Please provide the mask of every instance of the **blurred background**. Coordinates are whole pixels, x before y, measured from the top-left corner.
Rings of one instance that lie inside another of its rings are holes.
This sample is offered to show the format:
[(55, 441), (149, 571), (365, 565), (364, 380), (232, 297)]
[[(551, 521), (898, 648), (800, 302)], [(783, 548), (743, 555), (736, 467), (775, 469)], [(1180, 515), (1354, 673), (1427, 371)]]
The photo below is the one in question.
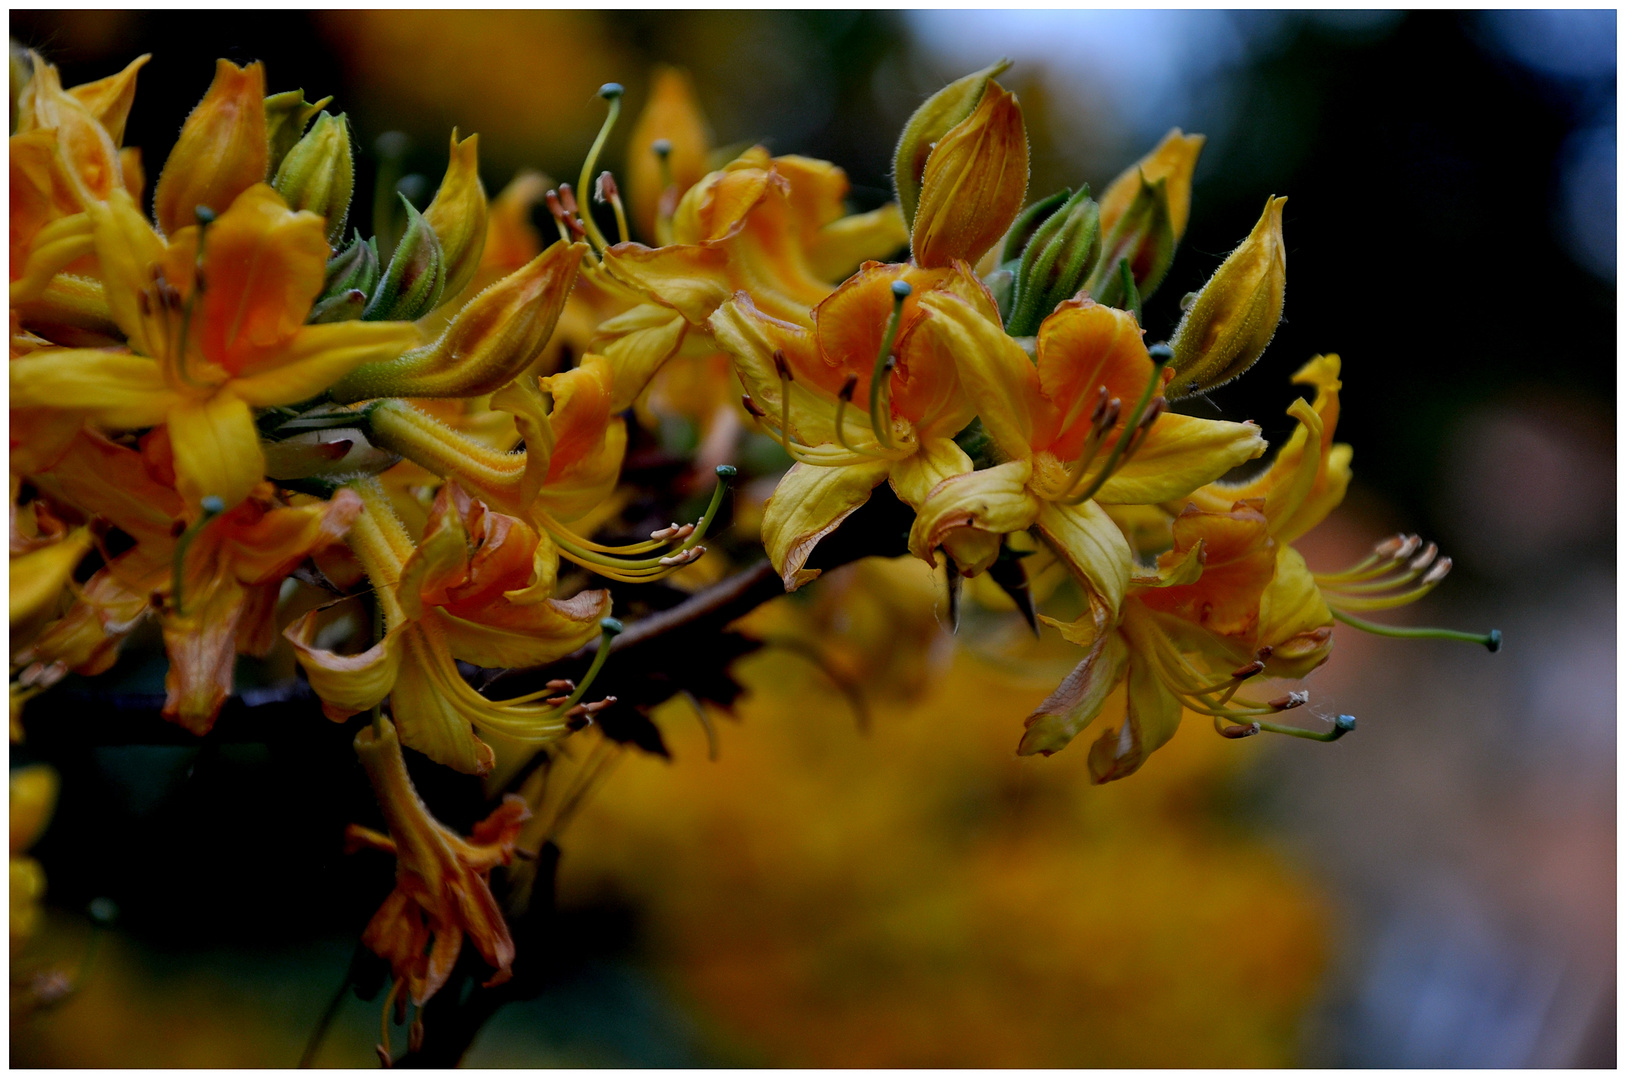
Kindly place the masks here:
[[(1173, 126), (1207, 134), (1187, 237), (1146, 318), (1157, 337), (1274, 194), (1285, 194), (1291, 289), (1278, 336), (1250, 375), (1210, 396), (1217, 416), (1258, 420), (1273, 443), (1290, 432), (1288, 375), (1317, 351), (1342, 354), (1346, 387), (1339, 439), (1354, 444), (1356, 482), (1344, 507), (1299, 545), (1313, 568), (1337, 568), (1397, 529), (1438, 540), (1457, 569), (1407, 620), (1505, 632), (1504, 651), (1340, 633), (1334, 659), (1312, 678), (1317, 707), (1360, 717), (1360, 732), (1336, 744), (1220, 740), (1193, 724), (1130, 781), (1091, 789), (1080, 749), (1044, 761), (1013, 758), (1021, 719), (1075, 660), (1053, 639), (1033, 644), (1013, 615), (974, 609), (956, 640), (937, 629), (930, 575), (913, 564), (860, 563), (753, 617), (770, 640), (819, 642), (841, 682), (866, 688), (864, 725), (829, 676), (793, 647), (765, 650), (738, 665), (748, 694), (715, 742), (680, 702), (656, 715), (670, 755), (627, 759), (561, 840), (559, 929), (547, 993), (499, 1013), (466, 1061), (472, 1065), (1103, 1066), (1107, 1065), (1610, 1066), (1616, 1062), (1615, 12), (1379, 12), (169, 12), (13, 11), (12, 35), (60, 65), (67, 85), (102, 77), (150, 51), (126, 134), (154, 175), (218, 57), (267, 61), (269, 87), (333, 96), (359, 137), (358, 193), (370, 191), (370, 140), (395, 128), (413, 139), (409, 166), (438, 179), (450, 128), (479, 132), (482, 174), (493, 193), (523, 166), (572, 177), (602, 117), (597, 86), (620, 80), (635, 115), (656, 62), (687, 67), (720, 147), (757, 142), (841, 164), (858, 210), (885, 202), (895, 134), (927, 93), (1003, 54), (1028, 119), (1035, 196), (1084, 181), (1099, 189)], [(48, 760), (64, 779), (59, 809), (35, 851), (50, 881), (45, 923), (21, 960), (83, 976), (59, 1004), (12, 1019), (14, 1066), (292, 1065), (349, 964), (357, 933), (390, 885), (388, 861), (340, 854), (339, 829), (371, 812), (343, 730), (319, 723), (271, 744), (84, 747), (64, 714), (13, 752), (13, 762)], [(344, 997), (317, 1064), (370, 1064), (378, 1006)], [(94, 931), (85, 905), (102, 896), (118, 905), (112, 930)]]

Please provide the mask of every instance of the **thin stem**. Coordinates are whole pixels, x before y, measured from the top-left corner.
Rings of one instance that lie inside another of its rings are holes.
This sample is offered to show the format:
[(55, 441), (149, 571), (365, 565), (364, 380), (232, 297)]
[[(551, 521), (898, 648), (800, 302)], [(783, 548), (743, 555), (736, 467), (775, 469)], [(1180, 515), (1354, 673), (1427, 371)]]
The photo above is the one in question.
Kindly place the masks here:
[(1443, 628), (1394, 627), (1369, 622), (1333, 607), (1331, 611), (1336, 619), (1360, 630), (1386, 637), (1451, 640), (1480, 644), (1493, 653), (1500, 650), (1502, 643), (1502, 633), (1498, 628), (1484, 634), (1479, 634)]

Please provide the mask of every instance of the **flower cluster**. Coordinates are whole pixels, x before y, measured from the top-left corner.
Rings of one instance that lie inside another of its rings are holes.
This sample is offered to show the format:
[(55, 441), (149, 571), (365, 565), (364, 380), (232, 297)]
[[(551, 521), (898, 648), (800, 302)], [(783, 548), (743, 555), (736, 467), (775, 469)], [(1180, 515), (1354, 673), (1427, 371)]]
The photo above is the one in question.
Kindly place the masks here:
[[(1028, 718), (1019, 753), (1053, 754), (1086, 728), (1125, 682), (1128, 714), (1087, 753), (1096, 782), (1129, 775), (1193, 712), (1233, 738), (1269, 731), (1337, 738), (1268, 719), (1307, 701), (1303, 690), (1261, 701), (1254, 680), (1301, 677), (1327, 659), (1335, 620), (1372, 630), (1359, 613), (1413, 601), (1442, 580), (1451, 563), (1410, 536), (1387, 541), (1356, 568), (1313, 574), (1291, 544), (1340, 502), (1350, 478), (1350, 448), (1336, 443), (1340, 360), (1316, 356), (1296, 376), (1315, 396), (1291, 407), (1298, 429), (1251, 480), (1226, 479), (1268, 449), (1256, 425), (1184, 415), (1176, 403), (1240, 375), (1264, 352), (1283, 310), (1283, 199), (1270, 198), (1256, 228), (1188, 301), (1168, 341), (1147, 343), (1141, 303), (1164, 279), (1186, 226), (1200, 138), (1176, 131), (1094, 198), (1087, 186), (1031, 200), (1024, 115), (994, 64), (926, 100), (904, 128), (895, 158), (896, 203), (850, 214), (845, 174), (829, 163), (752, 148), (714, 165), (704, 120), (683, 74), (662, 70), (632, 136), (627, 195), (595, 164), (621, 109), (621, 87), (605, 85), (609, 114), (573, 188), (526, 173), (489, 201), (479, 178), (476, 137), (452, 136), (444, 180), (423, 210), (381, 185), (369, 237), (351, 223), (356, 153), (347, 119), (297, 90), (268, 94), (263, 65), (221, 62), (147, 196), (140, 152), (120, 145), (144, 57), (103, 81), (65, 89), (52, 65), (30, 56), (11, 143), (12, 710), (67, 675), (106, 672), (137, 625), (156, 621), (169, 659), (164, 716), (201, 736), (231, 696), (238, 655), (265, 655), (283, 633), (330, 720), (372, 714), (355, 739), (390, 833), (353, 829), (351, 841), (395, 853), (399, 883), (365, 933), (418, 1007), (445, 982), (465, 934), (504, 979), (515, 951), (488, 877), (512, 859), (533, 806), (513, 794), (465, 841), (431, 818), (408, 778), (401, 747), (497, 784), (613, 702), (583, 700), (620, 630), (606, 585), (652, 583), (699, 560), (744, 434), (768, 435), (791, 461), (761, 514), (761, 542), (788, 592), (817, 578), (813, 552), (885, 483), (913, 514), (907, 550), (957, 583), (986, 573), (1033, 611), (1025, 576), (1054, 565), (1075, 583), (1083, 615), (1049, 622), (1085, 653), (1075, 672)], [(629, 416), (648, 426), (675, 414), (698, 432), (696, 456), (720, 477), (703, 516), (622, 545), (596, 539), (621, 514)], [(504, 700), (485, 696), (459, 668), (541, 667), (598, 639), (588, 675)], [(560, 237), (544, 248), (528, 217), (544, 202)], [(292, 581), (317, 589), (319, 600), (291, 610)], [(614, 216), (614, 242), (594, 215), (595, 202)]]

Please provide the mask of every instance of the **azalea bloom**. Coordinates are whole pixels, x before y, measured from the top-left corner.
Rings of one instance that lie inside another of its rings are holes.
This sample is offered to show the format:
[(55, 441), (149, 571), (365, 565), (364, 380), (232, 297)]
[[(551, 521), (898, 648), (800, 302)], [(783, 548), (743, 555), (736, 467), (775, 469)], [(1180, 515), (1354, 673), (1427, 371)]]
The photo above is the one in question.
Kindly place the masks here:
[(950, 297), (998, 324), (993, 300), (968, 266), (962, 262), (945, 269), (923, 269), (907, 264), (868, 264), (814, 309), (807, 325), (772, 317), (743, 291), (721, 307), (709, 323), (715, 338), (732, 356), (748, 395), (747, 404), (797, 462), (781, 480), (764, 513), (763, 541), (788, 590), (819, 576), (804, 566), (818, 541), (867, 500), (875, 486), (888, 480), (902, 501), (918, 507), (939, 481), (971, 469), (971, 460), (952, 439), (976, 415), (951, 357), (931, 335), (921, 332), (928, 304), (938, 297)]
[(380, 482), (369, 478), (354, 485), (364, 509), (347, 538), (374, 585), (384, 621), (385, 636), (362, 655), (347, 657), (314, 646), (320, 612), (308, 613), (285, 631), (329, 717), (339, 722), (388, 698), (403, 741), (439, 762), (468, 773), (488, 773), (495, 760), (492, 748), (475, 733), (518, 747), (539, 747), (564, 736), (566, 715), (581, 697), (538, 702), (535, 695), (495, 703), (481, 696), (459, 673), (455, 659), (489, 667), (538, 666), (570, 653), (598, 635), (611, 603), (605, 590), (585, 591), (568, 600), (554, 600), (549, 556), (538, 533), (520, 519), (495, 512), (450, 480), (439, 490), (422, 542), (413, 545)]
[(446, 983), (466, 936), (495, 972), (485, 985), (497, 985), (510, 978), (515, 946), (489, 883), (492, 869), (512, 863), (519, 830), (530, 813), (520, 796), (510, 795), (464, 839), (436, 820), (420, 800), (407, 772), (395, 726), (385, 719), (358, 732), (354, 746), (371, 782), (387, 826), (388, 836), (353, 824), (346, 831), (346, 851), (369, 847), (389, 852), (397, 859), (396, 886), (363, 931), (362, 942), (389, 963), (398, 986), (404, 985), (412, 1002), (421, 1007)]
[(258, 183), (244, 192), (211, 226), (185, 226), (166, 242), (142, 217), (133, 199), (120, 189), (89, 209), (109, 308), (128, 341), (128, 350), (43, 349), (16, 360), (10, 365), (12, 406), (59, 409), (73, 427), (80, 416), (112, 429), (167, 425), (178, 488), (195, 512), (207, 495), (217, 497), (229, 508), (242, 501), (264, 476), (265, 464), (252, 409), (306, 401), (361, 364), (395, 356), (420, 342), (411, 324), (381, 322), (304, 325), (312, 303), (323, 287), (328, 251), (322, 219), (307, 212), (291, 212), (272, 188)]
[[(923, 502), (909, 539), (912, 552), (931, 562), (936, 549), (968, 531), (993, 536), (1034, 528), (1079, 579), (1115, 613), (1124, 596), (1134, 562), (1129, 543), (1101, 504), (1155, 504), (1179, 499), (1266, 449), (1255, 425), (1202, 419), (1165, 412), (1160, 394), (1170, 373), (1153, 362), (1132, 315), (1083, 298), (1065, 302), (1040, 325), (1034, 360), (1000, 328), (997, 318), (952, 298), (934, 295), (925, 299), (924, 335), (954, 363), (991, 439), (1005, 461), (986, 470), (962, 470), (942, 480)], [(983, 542), (979, 562), (961, 568), (970, 575), (986, 568), (999, 546)]]

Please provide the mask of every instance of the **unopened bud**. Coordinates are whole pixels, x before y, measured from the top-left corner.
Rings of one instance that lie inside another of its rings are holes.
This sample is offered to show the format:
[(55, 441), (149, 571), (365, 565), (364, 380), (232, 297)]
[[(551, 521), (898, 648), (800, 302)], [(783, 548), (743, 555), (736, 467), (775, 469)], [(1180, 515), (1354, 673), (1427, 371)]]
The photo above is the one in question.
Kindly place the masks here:
[(287, 155), (300, 140), (311, 120), (332, 100), (331, 95), (313, 103), (305, 102), (302, 88), (276, 94), (265, 98), (263, 103), (268, 149), (267, 177), (275, 175)]
[[(586, 246), (558, 241), (530, 262), (477, 295), (460, 310), (437, 341), (392, 360), (361, 365), (334, 385), (330, 392), (335, 401), (348, 402), (377, 397), (463, 397), (494, 392), (524, 371), (547, 344), (575, 280)], [(410, 227), (403, 250), (412, 236)]]
[(445, 275), (442, 249), (435, 231), (404, 196), (398, 196), (407, 215), (408, 225), (363, 316), (366, 320), (415, 320), (432, 309), (439, 302), (444, 290)]
[(478, 175), (478, 135), (472, 135), (460, 143), (454, 128), (447, 171), (433, 201), (424, 213), (424, 218), (433, 229), (441, 244), (446, 276), (444, 296), (456, 296), (473, 278), (479, 267), (487, 233), (487, 199)]
[(353, 191), (354, 169), (351, 145), (345, 114), (335, 117), (323, 111), (311, 129), (283, 159), (272, 184), (293, 211), (308, 210), (325, 218), (327, 225), (327, 238), (330, 245), (336, 244), (343, 235)]
[(154, 197), (154, 214), (160, 227), (168, 236), (195, 222), (195, 207), (202, 205), (222, 214), (245, 189), (266, 179), (268, 162), (263, 65), (257, 61), (242, 69), (221, 58), (211, 87), (188, 117), (158, 179)]
[(1037, 228), (1022, 254), (1017, 275), (1015, 297), (1006, 327), (1008, 334), (1021, 337), (1036, 334), (1042, 321), (1084, 285), (1100, 255), (1101, 239), (1098, 206), (1090, 197), (1088, 188), (1084, 188), (1068, 199)]
[(1248, 238), (1221, 265), (1199, 292), (1197, 300), (1183, 317), (1170, 343), (1175, 352), (1176, 384), (1186, 393), (1209, 390), (1236, 378), (1257, 360), (1272, 338), (1282, 313), (1285, 289), (1285, 247), (1282, 234), (1282, 208), (1287, 199), (1272, 197)]
[(1141, 178), (1152, 185), (1164, 179), (1172, 235), (1176, 245), (1183, 235), (1189, 218), (1192, 178), (1199, 155), (1206, 140), (1202, 135), (1186, 136), (1177, 128), (1170, 131), (1155, 149), (1123, 172), (1105, 190), (1100, 201), (1101, 228), (1109, 234), (1133, 204), (1141, 188)]
[[(1137, 176), (1138, 188), (1132, 200), (1106, 233), (1098, 260), (1083, 287), (1098, 303), (1122, 309), (1133, 308), (1136, 299), (1150, 296), (1163, 279), (1173, 259), (1176, 241), (1172, 225), (1166, 177), (1153, 181)], [(1125, 283), (1121, 265), (1127, 265), (1131, 282)], [(1125, 284), (1133, 284), (1133, 296)]]
[[(355, 292), (361, 292), (364, 300), (377, 286), (380, 276), (380, 268), (375, 241), (362, 239), (358, 230), (353, 233), (352, 241), (327, 261), (323, 290), (317, 300), (317, 307), (337, 298), (346, 297)], [(312, 321), (334, 321), (314, 319), (314, 308)]]
[(927, 159), (911, 235), (911, 248), (915, 263), (922, 268), (946, 267), (958, 258), (974, 264), (1000, 240), (1022, 209), (1028, 178), (1028, 144), (1020, 106), (1014, 96), (990, 81), (976, 109), (941, 137)]
[(977, 107), (992, 80), (1011, 66), (1011, 61), (1002, 59), (991, 66), (957, 80), (927, 99), (914, 113), (904, 127), (894, 156), (894, 182), (904, 220), (913, 224), (921, 195), (923, 175), (934, 146), (953, 128), (969, 117)]

